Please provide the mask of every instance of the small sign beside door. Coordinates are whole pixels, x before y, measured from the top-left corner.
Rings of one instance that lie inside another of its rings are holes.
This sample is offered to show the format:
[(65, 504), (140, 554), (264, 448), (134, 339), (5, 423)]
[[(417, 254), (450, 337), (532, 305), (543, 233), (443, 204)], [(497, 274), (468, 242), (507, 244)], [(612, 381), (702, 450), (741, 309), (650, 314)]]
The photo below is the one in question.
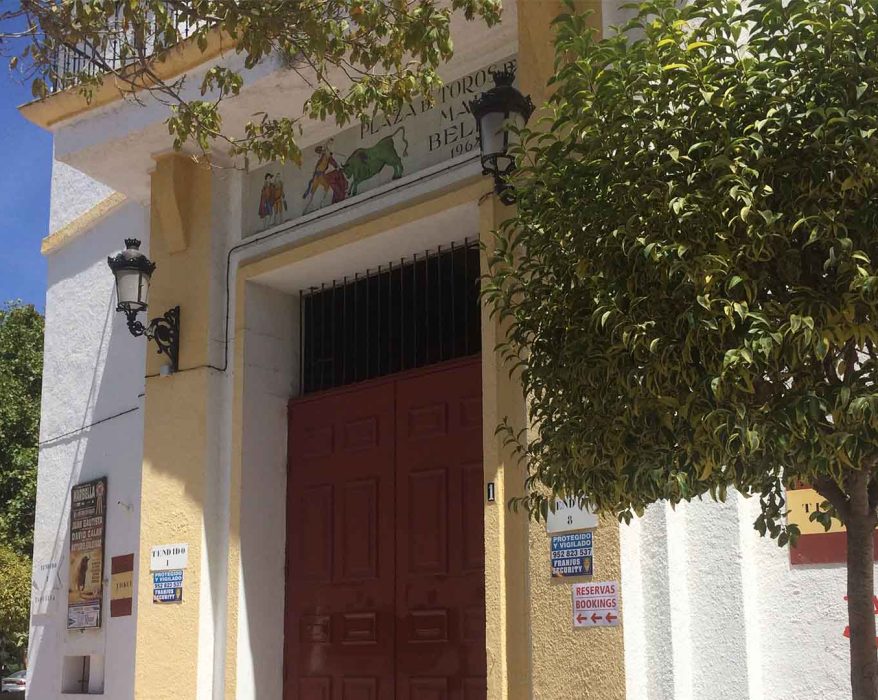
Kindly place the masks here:
[(593, 566), (593, 532), (577, 532), (551, 536), (551, 566), (553, 578), (584, 576), (590, 576), (594, 575)]
[(619, 604), (618, 591), (619, 587), (617, 581), (576, 584), (572, 585), (572, 615), (574, 628), (582, 628), (612, 626), (619, 626)]
[(151, 560), (150, 571), (166, 571), (184, 569), (188, 567), (188, 544), (184, 543), (176, 544), (161, 545), (153, 547), (151, 551)]
[(562, 500), (557, 498), (554, 513), (550, 510), (547, 515), (546, 528), (548, 534), (578, 530), (593, 529), (598, 527), (598, 517), (591, 509), (578, 506), (575, 499)]
[(120, 617), (132, 615), (134, 581), (133, 577), (134, 565), (134, 553), (111, 558), (111, 578), (110, 611), (111, 617)]
[(183, 570), (172, 570), (170, 571), (163, 571), (153, 572), (153, 603), (173, 603), (182, 602), (183, 584)]

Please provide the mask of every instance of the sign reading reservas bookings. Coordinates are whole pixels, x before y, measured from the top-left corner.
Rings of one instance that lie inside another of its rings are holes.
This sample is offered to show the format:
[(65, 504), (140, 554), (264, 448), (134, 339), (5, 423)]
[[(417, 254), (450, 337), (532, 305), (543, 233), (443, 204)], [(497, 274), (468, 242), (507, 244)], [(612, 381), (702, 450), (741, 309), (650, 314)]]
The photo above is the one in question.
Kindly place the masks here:
[[(810, 516), (825, 499), (811, 488), (787, 489), (786, 495), (788, 512), (787, 519), (788, 523), (799, 525), (801, 535), (796, 546), (790, 548), (790, 564), (795, 565), (837, 563), (846, 563), (846, 528), (840, 521), (833, 519), (830, 530), (826, 531), (820, 523), (810, 520)], [(878, 532), (874, 537), (874, 547), (878, 552)]]
[(618, 626), (619, 622), (619, 598), (618, 593), (619, 587), (617, 581), (575, 584), (572, 587), (572, 619), (574, 628)]
[(105, 477), (100, 479), (74, 486), (71, 493), (70, 570), (68, 590), (68, 629), (99, 628), (102, 623), (104, 545), (106, 526), (107, 481)]

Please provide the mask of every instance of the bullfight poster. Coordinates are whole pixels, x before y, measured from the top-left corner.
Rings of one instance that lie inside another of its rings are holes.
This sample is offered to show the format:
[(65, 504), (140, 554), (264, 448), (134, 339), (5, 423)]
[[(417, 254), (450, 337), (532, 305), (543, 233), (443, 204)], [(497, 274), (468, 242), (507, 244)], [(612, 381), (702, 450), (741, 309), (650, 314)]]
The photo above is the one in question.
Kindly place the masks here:
[(103, 576), (104, 562), (104, 545), (106, 528), (107, 482), (104, 478), (73, 486), (71, 494), (70, 568), (68, 591), (68, 629), (100, 628), (102, 622)]

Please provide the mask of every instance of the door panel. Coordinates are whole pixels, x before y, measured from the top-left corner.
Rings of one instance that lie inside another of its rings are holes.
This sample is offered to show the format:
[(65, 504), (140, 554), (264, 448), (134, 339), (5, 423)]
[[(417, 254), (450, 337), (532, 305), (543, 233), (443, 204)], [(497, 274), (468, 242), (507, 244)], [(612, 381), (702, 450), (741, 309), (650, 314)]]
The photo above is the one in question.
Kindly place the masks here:
[(338, 392), (330, 396), (293, 402), (290, 409), (288, 516), (288, 561), (285, 643), (285, 696), (305, 700), (394, 700), (394, 513), (395, 491), (394, 458), (394, 385), (383, 384), (356, 391)]
[(472, 360), (294, 402), (290, 406), (288, 505), (288, 560), (285, 640), (285, 697), (289, 700), (483, 700), (486, 696), (482, 442), (480, 362)]
[(484, 581), (483, 489), (480, 362), (473, 362), (398, 380), (396, 396), (397, 436), (397, 521), (406, 525), (397, 529), (396, 609), (397, 613), (396, 656), (397, 700), (477, 700), (486, 675)]

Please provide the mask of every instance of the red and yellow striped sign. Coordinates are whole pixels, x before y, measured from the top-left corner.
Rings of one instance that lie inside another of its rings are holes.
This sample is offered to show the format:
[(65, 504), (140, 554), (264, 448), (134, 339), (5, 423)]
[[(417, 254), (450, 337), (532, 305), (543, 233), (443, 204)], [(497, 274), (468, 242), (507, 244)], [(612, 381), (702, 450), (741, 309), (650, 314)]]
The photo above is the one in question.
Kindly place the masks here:
[(134, 554), (120, 556), (113, 557), (111, 561), (111, 580), (110, 613), (112, 617), (131, 616), (133, 604), (133, 582)]
[[(821, 523), (810, 520), (810, 516), (826, 500), (812, 488), (801, 488), (787, 490), (788, 523), (799, 525), (801, 535), (796, 546), (790, 548), (790, 561), (792, 565), (846, 563), (846, 528), (840, 521), (833, 519), (830, 529), (826, 531)], [(878, 552), (878, 533), (875, 537), (876, 552)]]

